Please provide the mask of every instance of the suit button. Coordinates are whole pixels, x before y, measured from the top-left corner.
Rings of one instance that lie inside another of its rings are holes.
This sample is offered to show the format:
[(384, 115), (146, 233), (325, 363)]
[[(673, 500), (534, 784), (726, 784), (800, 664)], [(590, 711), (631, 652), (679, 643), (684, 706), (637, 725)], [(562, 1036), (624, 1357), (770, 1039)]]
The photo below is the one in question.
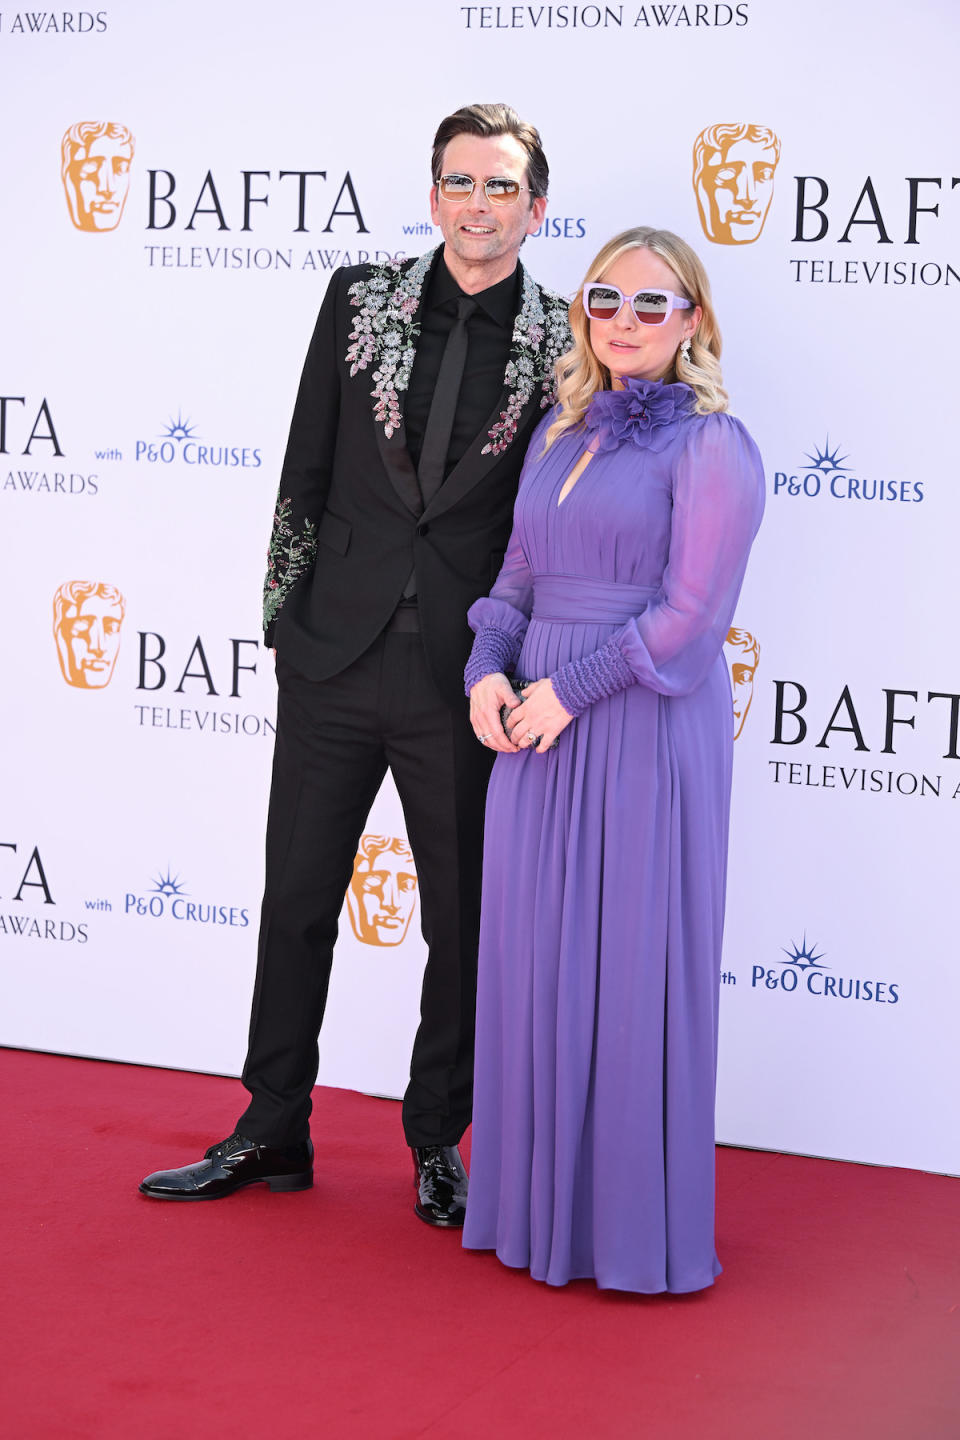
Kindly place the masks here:
[(428, 535), (430, 527), (428, 523), (423, 523), (418, 525), (417, 530), (417, 534), (422, 537)]

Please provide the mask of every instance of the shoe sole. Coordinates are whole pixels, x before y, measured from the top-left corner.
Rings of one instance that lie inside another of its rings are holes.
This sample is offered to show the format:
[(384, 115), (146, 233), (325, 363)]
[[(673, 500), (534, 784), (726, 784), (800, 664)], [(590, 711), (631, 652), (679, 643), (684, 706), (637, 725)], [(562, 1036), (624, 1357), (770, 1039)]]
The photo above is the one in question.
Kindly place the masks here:
[(140, 1193), (148, 1198), (184, 1202), (211, 1201), (225, 1198), (248, 1186), (258, 1184), (267, 1184), (271, 1192), (292, 1192), (305, 1190), (313, 1187), (313, 1172), (309, 1174), (301, 1174), (289, 1176), (266, 1176), (239, 1182), (228, 1189), (224, 1189), (214, 1193), (201, 1193), (154, 1190), (141, 1183), (138, 1188)]

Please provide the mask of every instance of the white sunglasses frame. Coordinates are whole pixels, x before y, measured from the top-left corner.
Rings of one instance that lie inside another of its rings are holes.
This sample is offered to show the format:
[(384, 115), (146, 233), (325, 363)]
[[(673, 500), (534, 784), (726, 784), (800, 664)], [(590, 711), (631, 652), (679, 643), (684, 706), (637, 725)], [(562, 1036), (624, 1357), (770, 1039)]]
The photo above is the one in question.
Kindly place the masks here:
[[(629, 304), (634, 317), (638, 323), (648, 328), (658, 328), (666, 323), (671, 313), (675, 310), (695, 308), (694, 302), (678, 295), (665, 287), (659, 286), (650, 286), (642, 287), (632, 295), (628, 296), (617, 286), (610, 282), (600, 280), (586, 283), (581, 287), (580, 294), (584, 312), (588, 319), (602, 323), (607, 323), (617, 317), (625, 304)], [(594, 288), (602, 288), (614, 291), (620, 296), (620, 304), (615, 312), (608, 316), (600, 317), (591, 314), (587, 304), (587, 292)], [(637, 313), (633, 303), (640, 294), (661, 294), (668, 298), (669, 304), (661, 319), (654, 321), (642, 319)]]

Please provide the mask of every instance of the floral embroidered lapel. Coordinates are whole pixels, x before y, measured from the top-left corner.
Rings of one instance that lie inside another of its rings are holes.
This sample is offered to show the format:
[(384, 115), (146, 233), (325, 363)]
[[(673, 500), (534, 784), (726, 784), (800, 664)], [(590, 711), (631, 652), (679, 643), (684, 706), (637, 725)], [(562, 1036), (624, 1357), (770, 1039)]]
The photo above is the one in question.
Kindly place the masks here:
[[(419, 515), (423, 508), (413, 465), (403, 437), (403, 406), (412, 371), (420, 329), (418, 317), (424, 286), (437, 250), (419, 257), (414, 263), (391, 261), (374, 267), (369, 277), (355, 282), (349, 289), (350, 303), (356, 310), (346, 355), (351, 377), (373, 366), (373, 415), (379, 446), (392, 482), (409, 508)], [(445, 509), (480, 478), (487, 466), (477, 466), (478, 459), (499, 457), (513, 441), (526, 406), (538, 396), (541, 410), (556, 402), (555, 363), (571, 344), (567, 301), (537, 285), (522, 265), (521, 305), (516, 316), (501, 396), (486, 432), (475, 441), (433, 501), (430, 510)]]

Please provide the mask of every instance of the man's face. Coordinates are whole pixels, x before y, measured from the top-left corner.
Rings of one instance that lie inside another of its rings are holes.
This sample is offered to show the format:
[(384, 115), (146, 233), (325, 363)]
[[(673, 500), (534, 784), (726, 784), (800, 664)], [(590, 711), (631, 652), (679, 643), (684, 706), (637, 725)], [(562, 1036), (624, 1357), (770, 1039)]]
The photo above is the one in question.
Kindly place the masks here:
[(80, 603), (66, 605), (56, 638), (62, 673), (69, 684), (79, 688), (103, 688), (110, 683), (119, 648), (122, 616), (119, 606), (100, 594), (83, 597)]
[[(730, 145), (724, 152), (715, 149), (706, 151), (698, 194), (702, 219), (709, 238), (719, 243), (748, 243), (757, 239), (762, 230), (773, 195), (774, 176), (777, 160), (775, 150), (742, 138)], [(708, 210), (704, 213), (703, 198), (705, 194)]]
[(72, 209), (76, 226), (87, 231), (103, 231), (115, 229), (120, 220), (128, 191), (131, 160), (131, 146), (127, 143), (104, 135), (93, 141), (85, 148), (78, 148), (69, 163), (65, 183), (72, 189), (75, 203)]
[(418, 882), (411, 855), (399, 854), (391, 850), (384, 850), (369, 857), (361, 855), (358, 859), (347, 895), (349, 912), (355, 933), (362, 942), (380, 946), (393, 946), (401, 943), (406, 935), (413, 912)]
[(517, 180), (524, 188), (527, 184), (527, 153), (513, 136), (481, 137), (465, 134), (452, 138), (443, 153), (442, 174), (464, 174), (477, 182), (469, 199), (458, 203), (445, 200), (434, 185), (430, 192), (431, 217), (443, 233), (448, 267), (459, 283), (481, 281), (474, 288), (486, 288), (513, 273), (524, 237), (539, 228), (547, 207), (544, 197), (532, 201), (528, 190), (523, 189), (517, 201), (509, 206), (489, 203), (482, 182), (499, 176)]

